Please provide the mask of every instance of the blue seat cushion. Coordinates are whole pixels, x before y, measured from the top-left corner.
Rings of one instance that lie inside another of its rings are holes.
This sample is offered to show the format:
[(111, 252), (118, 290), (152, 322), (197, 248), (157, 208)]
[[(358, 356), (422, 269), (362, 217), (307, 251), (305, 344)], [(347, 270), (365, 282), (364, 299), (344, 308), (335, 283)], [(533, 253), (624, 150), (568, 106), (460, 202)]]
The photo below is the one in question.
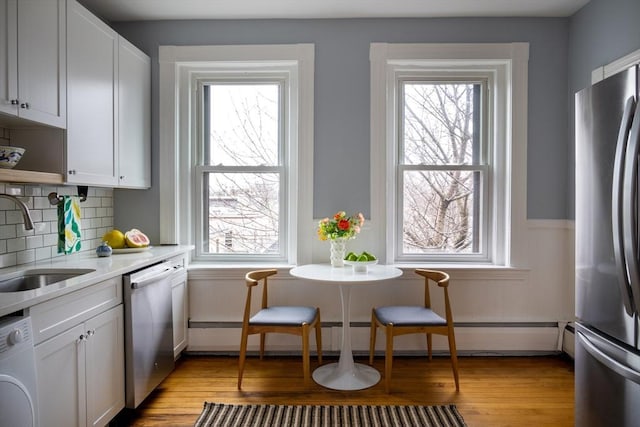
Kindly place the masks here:
[(249, 319), (249, 323), (256, 325), (301, 325), (304, 323), (312, 323), (316, 315), (317, 310), (315, 307), (297, 306), (275, 306), (262, 309)]
[(420, 306), (386, 306), (376, 308), (375, 311), (376, 315), (381, 322), (386, 325), (391, 324), (395, 326), (408, 326), (431, 325), (446, 325), (446, 320), (434, 312), (430, 309)]

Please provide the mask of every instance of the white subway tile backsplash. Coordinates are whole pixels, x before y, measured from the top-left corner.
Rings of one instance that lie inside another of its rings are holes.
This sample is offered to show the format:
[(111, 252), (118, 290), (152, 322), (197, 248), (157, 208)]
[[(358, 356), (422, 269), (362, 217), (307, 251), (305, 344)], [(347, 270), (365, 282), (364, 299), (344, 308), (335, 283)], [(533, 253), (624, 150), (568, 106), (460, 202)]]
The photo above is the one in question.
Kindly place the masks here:
[[(35, 234), (33, 230), (25, 230), (22, 224), (17, 224), (15, 225), (16, 233), (16, 237), (20, 237), (31, 236)], [(35, 228), (35, 223), (34, 225), (34, 230)]]
[(24, 239), (26, 239), (26, 248), (29, 249), (33, 249), (38, 248), (43, 246), (43, 236), (41, 235), (36, 235), (34, 236), (28, 236)]
[(33, 222), (40, 222), (42, 221), (43, 211), (38, 209), (30, 209), (30, 215), (31, 217)]
[(34, 209), (49, 209), (53, 208), (53, 205), (51, 205), (47, 197), (34, 197), (33, 205)]
[(37, 197), (43, 195), (42, 190), (42, 188), (37, 186), (26, 186), (24, 190), (24, 195), (27, 196)]
[(6, 212), (6, 223), (9, 224), (23, 224), (24, 222), (22, 214), (19, 210), (12, 210)]
[(22, 251), (26, 249), (26, 239), (23, 237), (19, 237), (21, 238), (9, 239), (7, 241), (7, 250), (9, 253)]
[(16, 226), (14, 225), (0, 225), (0, 239), (11, 239), (16, 237)]
[[(0, 192), (16, 195), (29, 207), (35, 230), (24, 230), (22, 214), (16, 207), (15, 203), (6, 199), (0, 199), (0, 268), (63, 256), (57, 253), (58, 233), (58, 221), (57, 206), (50, 204), (47, 195), (52, 192), (62, 195), (77, 195), (77, 188), (73, 186), (29, 185), (18, 185), (2, 183), (0, 187)], [(87, 200), (80, 204), (81, 212), (82, 251), (93, 251), (101, 242), (101, 237), (113, 227), (113, 190), (108, 188), (89, 188)]]
[(58, 237), (57, 233), (52, 233), (54, 234), (47, 234), (43, 235), (43, 245), (46, 246), (57, 246)]
[(12, 266), (17, 265), (16, 258), (16, 253), (7, 253), (9, 254), (0, 255), (0, 268), (3, 268)]
[(35, 249), (31, 249), (23, 251), (17, 252), (16, 256), (17, 256), (16, 260), (17, 264), (23, 264), (35, 261), (36, 257)]
[(50, 221), (57, 222), (57, 210), (55, 209), (47, 209), (42, 211), (42, 217), (43, 221)]
[(58, 251), (52, 247), (44, 247), (42, 248), (37, 248), (35, 251), (36, 260), (41, 260), (50, 259), (52, 256), (52, 251)]

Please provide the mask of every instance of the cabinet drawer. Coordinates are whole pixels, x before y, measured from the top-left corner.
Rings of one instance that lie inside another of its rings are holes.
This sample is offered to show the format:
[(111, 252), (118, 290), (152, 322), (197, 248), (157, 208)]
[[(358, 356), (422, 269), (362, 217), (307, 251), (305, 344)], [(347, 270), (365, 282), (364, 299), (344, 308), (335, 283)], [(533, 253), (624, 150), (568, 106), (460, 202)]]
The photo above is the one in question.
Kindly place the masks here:
[(122, 277), (118, 276), (64, 296), (53, 299), (31, 307), (29, 311), (31, 315), (35, 345), (60, 333), (110, 308), (122, 303)]

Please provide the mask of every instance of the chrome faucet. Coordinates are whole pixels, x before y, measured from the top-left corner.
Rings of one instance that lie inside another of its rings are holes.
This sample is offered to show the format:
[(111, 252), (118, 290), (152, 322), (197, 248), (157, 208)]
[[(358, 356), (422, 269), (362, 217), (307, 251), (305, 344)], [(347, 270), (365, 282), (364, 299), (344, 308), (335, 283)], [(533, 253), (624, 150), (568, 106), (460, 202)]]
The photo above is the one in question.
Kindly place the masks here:
[(33, 222), (28, 208), (25, 203), (20, 200), (16, 197), (8, 194), (0, 193), (0, 198), (3, 198), (11, 200), (15, 202), (21, 210), (23, 218), (25, 230), (30, 230), (34, 229)]

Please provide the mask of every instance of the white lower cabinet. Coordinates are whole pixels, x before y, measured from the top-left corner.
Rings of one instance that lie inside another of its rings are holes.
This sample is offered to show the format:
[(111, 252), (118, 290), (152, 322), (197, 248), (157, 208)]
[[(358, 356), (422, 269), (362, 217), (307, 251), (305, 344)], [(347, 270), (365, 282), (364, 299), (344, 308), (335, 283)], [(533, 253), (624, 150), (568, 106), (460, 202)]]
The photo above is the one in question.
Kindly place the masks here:
[(124, 406), (124, 351), (123, 306), (119, 305), (84, 322), (42, 343), (35, 347), (38, 377), (39, 415), (44, 425), (55, 427), (105, 426), (115, 417)]
[[(172, 303), (173, 325), (174, 358), (177, 359), (181, 352), (187, 347), (188, 339), (188, 283), (186, 269), (180, 274), (176, 275), (172, 282)], [(179, 260), (184, 266), (184, 257)]]
[(39, 404), (39, 416), (42, 426), (53, 427), (71, 427), (106, 426), (125, 406), (124, 368), (124, 315), (122, 301), (122, 279), (118, 276), (83, 289), (30, 307), (28, 312), (32, 319), (35, 348)]

